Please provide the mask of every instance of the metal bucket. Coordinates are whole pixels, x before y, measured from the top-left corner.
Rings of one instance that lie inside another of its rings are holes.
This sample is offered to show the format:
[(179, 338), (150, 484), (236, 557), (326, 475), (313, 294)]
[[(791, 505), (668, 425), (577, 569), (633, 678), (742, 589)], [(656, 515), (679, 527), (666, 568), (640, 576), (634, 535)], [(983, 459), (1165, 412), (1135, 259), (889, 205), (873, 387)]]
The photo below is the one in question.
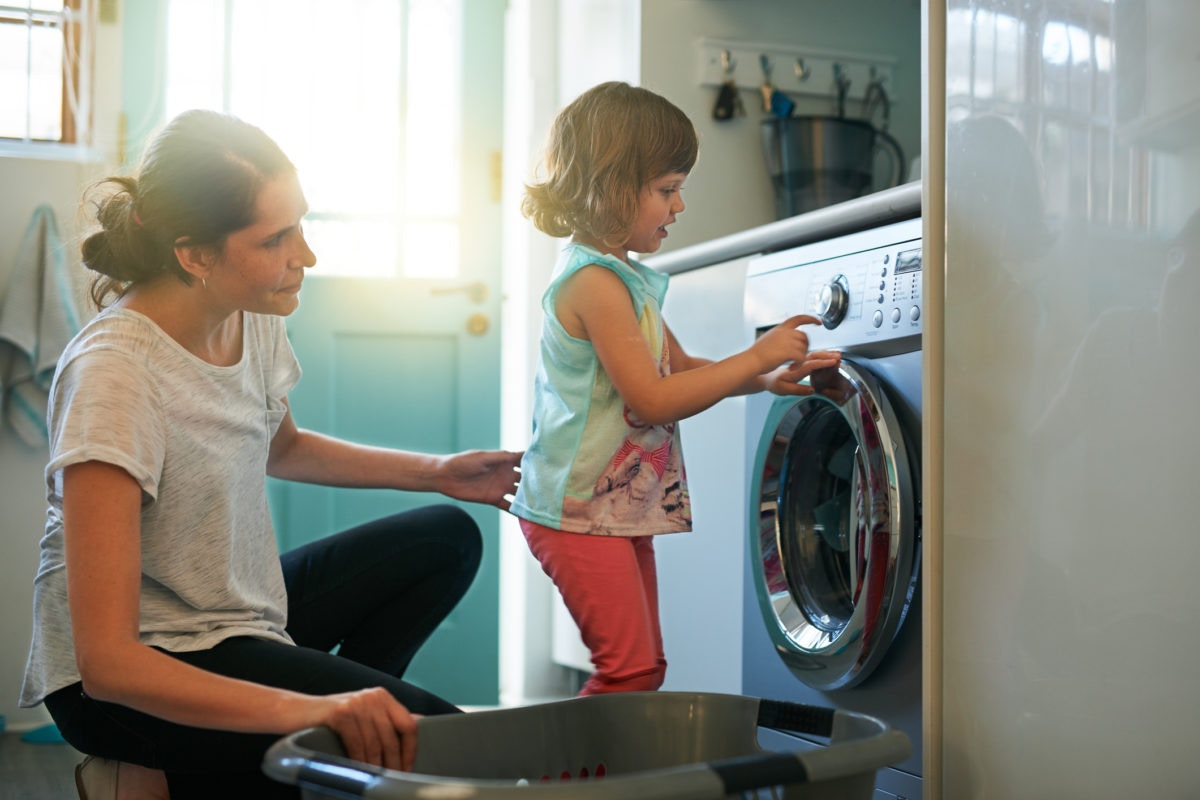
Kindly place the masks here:
[(765, 160), (775, 194), (776, 218), (781, 219), (858, 197), (872, 190), (878, 180), (875, 174), (876, 155), (879, 150), (886, 151), (892, 170), (887, 182), (880, 189), (900, 184), (904, 162), (902, 151), (895, 139), (866, 121), (826, 116), (798, 116), (783, 118), (767, 118), (762, 121), (762, 141)]

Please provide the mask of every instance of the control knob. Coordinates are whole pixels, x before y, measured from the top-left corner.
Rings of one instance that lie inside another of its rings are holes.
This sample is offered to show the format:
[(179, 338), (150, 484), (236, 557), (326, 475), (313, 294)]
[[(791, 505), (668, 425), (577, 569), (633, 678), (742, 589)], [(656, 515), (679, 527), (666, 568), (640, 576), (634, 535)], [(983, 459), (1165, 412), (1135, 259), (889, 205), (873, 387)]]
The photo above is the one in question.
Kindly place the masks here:
[(832, 330), (837, 327), (845, 317), (849, 306), (849, 292), (848, 281), (844, 275), (840, 275), (822, 287), (819, 295), (817, 312), (825, 328)]

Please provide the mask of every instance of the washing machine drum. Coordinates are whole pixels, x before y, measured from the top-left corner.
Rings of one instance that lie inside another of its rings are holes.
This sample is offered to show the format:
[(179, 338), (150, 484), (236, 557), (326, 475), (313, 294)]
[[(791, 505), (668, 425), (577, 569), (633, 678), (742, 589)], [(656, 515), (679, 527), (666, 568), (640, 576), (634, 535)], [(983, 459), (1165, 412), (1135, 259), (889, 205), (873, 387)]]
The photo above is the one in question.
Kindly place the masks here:
[(804, 683), (821, 690), (849, 688), (863, 681), (883, 659), (903, 621), (915, 590), (919, 565), (919, 497), (915, 442), (909, 442), (881, 385), (866, 368), (844, 358), (840, 368), (812, 377), (814, 395), (776, 399), (768, 415), (752, 473), (750, 504), (751, 558), (760, 608), (778, 654)]

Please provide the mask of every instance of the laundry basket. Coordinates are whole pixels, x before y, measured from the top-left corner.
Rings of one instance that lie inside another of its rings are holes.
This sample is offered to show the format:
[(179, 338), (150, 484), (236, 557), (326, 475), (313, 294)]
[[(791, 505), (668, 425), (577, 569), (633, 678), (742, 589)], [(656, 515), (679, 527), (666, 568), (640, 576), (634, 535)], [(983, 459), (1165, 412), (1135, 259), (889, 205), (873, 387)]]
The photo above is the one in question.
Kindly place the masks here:
[[(412, 773), (389, 770), (346, 759), (337, 737), (328, 728), (312, 728), (281, 739), (265, 755), (263, 769), (273, 779), (302, 788), (302, 798), (449, 799), (453, 798), (555, 800), (755, 797), (818, 800), (870, 800), (877, 769), (905, 759), (912, 749), (907, 736), (876, 718), (853, 712), (735, 695), (673, 692), (598, 695), (524, 707), (422, 718), (418, 724), (418, 755)], [(782, 753), (764, 751), (756, 742), (759, 727), (823, 737), (828, 746)]]

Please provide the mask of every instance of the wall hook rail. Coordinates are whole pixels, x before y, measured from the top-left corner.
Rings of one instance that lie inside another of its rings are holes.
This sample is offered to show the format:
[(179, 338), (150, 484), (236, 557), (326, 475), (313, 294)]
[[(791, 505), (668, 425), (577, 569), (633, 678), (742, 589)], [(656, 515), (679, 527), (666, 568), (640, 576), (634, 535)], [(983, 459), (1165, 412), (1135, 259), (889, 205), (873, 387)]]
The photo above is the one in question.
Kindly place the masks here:
[[(799, 45), (783, 45), (706, 38), (696, 41), (698, 83), (702, 86), (718, 87), (732, 79), (740, 90), (760, 90), (762, 81), (756, 81), (755, 76), (744, 71), (735, 76), (734, 71), (738, 63), (760, 63), (765, 77), (780, 91), (796, 95), (831, 96), (836, 85), (833, 66), (838, 65), (844, 81), (848, 81), (845, 99), (858, 102), (865, 99), (866, 88), (875, 81), (891, 86), (891, 78), (896, 62), (894, 57), (866, 53), (839, 51)], [(790, 75), (785, 69), (771, 75), (774, 65), (794, 65)]]

